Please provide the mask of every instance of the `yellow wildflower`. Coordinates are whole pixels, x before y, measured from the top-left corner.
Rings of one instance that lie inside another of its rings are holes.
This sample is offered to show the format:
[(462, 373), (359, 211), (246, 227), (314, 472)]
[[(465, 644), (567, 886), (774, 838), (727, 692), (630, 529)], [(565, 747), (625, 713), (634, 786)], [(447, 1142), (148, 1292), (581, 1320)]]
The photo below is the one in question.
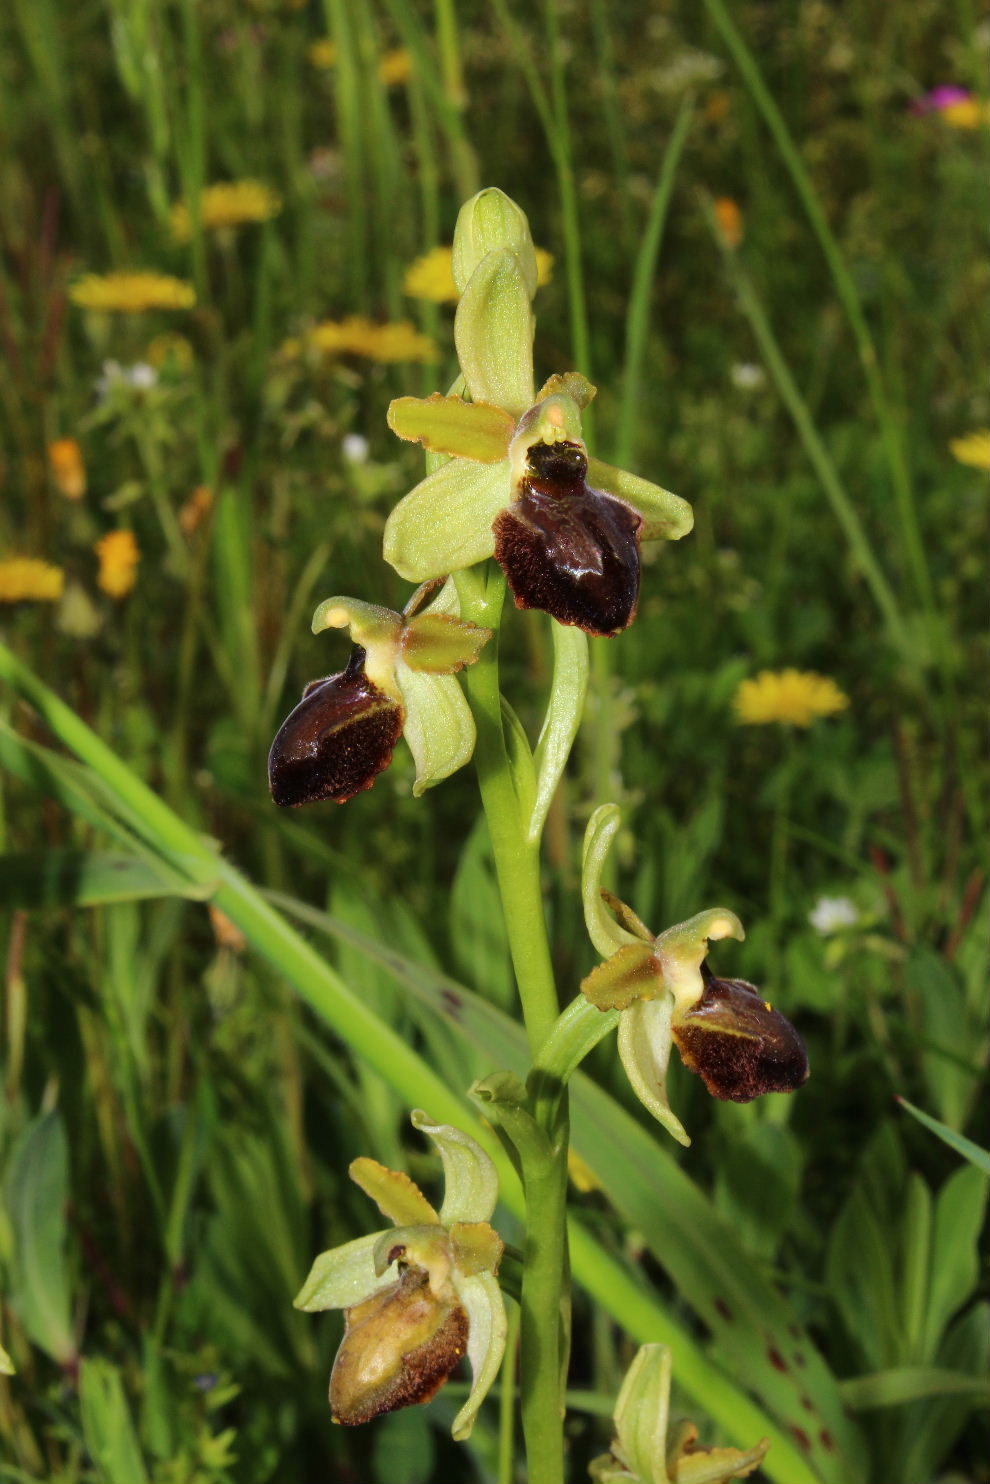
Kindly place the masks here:
[[(281, 201), (278, 195), (262, 182), (250, 180), (216, 183), (204, 189), (199, 200), (203, 225), (208, 230), (230, 230), (242, 225), (265, 222), (277, 215), (281, 208)], [(172, 207), (170, 217), (172, 232), (177, 241), (184, 242), (189, 240), (192, 230), (191, 214), (187, 203), (183, 200)]]
[(728, 197), (719, 197), (713, 203), (716, 220), (724, 243), (731, 250), (737, 249), (742, 243), (745, 233), (743, 214), (736, 201)]
[(123, 528), (110, 532), (98, 541), (94, 549), (101, 562), (97, 582), (102, 591), (115, 598), (123, 598), (135, 587), (137, 567), (140, 561), (140, 553), (134, 533), (130, 529)]
[(328, 38), (321, 38), (310, 45), (308, 52), (310, 62), (319, 69), (326, 70), (335, 66), (338, 54), (338, 49), (335, 43)]
[[(459, 296), (453, 276), (452, 261), (452, 248), (448, 246), (438, 246), (415, 260), (406, 271), (403, 282), (403, 290), (407, 296), (438, 303), (447, 302), (456, 302)], [(535, 248), (539, 285), (545, 285), (551, 281), (554, 260), (552, 254), (541, 248)]]
[(53, 481), (58, 492), (66, 498), (72, 500), (80, 500), (86, 493), (86, 471), (80, 444), (75, 438), (66, 437), (54, 441), (49, 446), (47, 451)]
[(62, 569), (39, 559), (23, 557), (16, 557), (0, 561), (0, 602), (39, 601), (56, 602), (61, 598), (64, 587), (65, 575)]
[(383, 55), (380, 61), (378, 70), (380, 79), (386, 87), (400, 85), (408, 80), (413, 71), (413, 65), (410, 53), (404, 47), (387, 52)]
[(69, 290), (69, 298), (81, 308), (104, 312), (137, 313), (157, 309), (187, 309), (195, 304), (195, 291), (191, 285), (174, 277), (150, 271), (120, 271), (104, 275), (88, 274), (76, 281)]
[(984, 470), (990, 470), (990, 429), (973, 432), (950, 441), (949, 449), (956, 460), (965, 465)]
[(328, 357), (344, 355), (362, 356), (382, 364), (416, 361), (431, 364), (440, 358), (438, 348), (430, 338), (422, 334), (408, 321), (378, 324), (362, 316), (350, 316), (342, 322), (324, 321), (311, 328), (301, 340), (286, 341), (281, 349), (284, 356), (293, 356), (303, 349)]
[(974, 130), (990, 122), (990, 104), (986, 100), (975, 97), (968, 97), (950, 103), (941, 109), (941, 117), (952, 127), (963, 130)]
[(763, 671), (754, 678), (742, 681), (737, 690), (734, 700), (737, 719), (743, 725), (758, 725), (777, 722), (808, 728), (816, 719), (842, 711), (849, 705), (849, 700), (832, 679), (813, 672), (804, 672), (790, 668), (779, 672)]

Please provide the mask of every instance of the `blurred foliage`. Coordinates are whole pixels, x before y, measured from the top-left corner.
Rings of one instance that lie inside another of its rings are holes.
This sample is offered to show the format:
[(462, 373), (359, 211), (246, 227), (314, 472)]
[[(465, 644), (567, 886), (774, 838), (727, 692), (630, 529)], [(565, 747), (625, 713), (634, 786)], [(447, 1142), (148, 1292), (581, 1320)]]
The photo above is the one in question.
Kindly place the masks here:
[[(879, 422), (837, 283), (762, 114), (706, 4), (512, 3), (324, 0), (11, 0), (0, 17), (0, 130), (6, 143), (0, 257), (0, 557), (42, 557), (67, 573), (60, 602), (1, 605), (3, 639), (179, 812), (255, 879), (453, 976), (511, 1014), (513, 991), (484, 828), (470, 826), (467, 775), (414, 802), (409, 757), (347, 807), (277, 814), (266, 795), (265, 756), (273, 732), (306, 681), (340, 666), (344, 649), (307, 631), (314, 602), (340, 589), (399, 608), (407, 595), (379, 558), (382, 523), (421, 465), (384, 427), (389, 397), (447, 387), (454, 374), (450, 309), (402, 296), (408, 263), (450, 237), (459, 200), (484, 183), (509, 190), (557, 266), (538, 299), (537, 376), (579, 365), (597, 384), (595, 447), (608, 460), (628, 435), (630, 465), (693, 501), (696, 533), (647, 559), (638, 624), (597, 652), (590, 713), (548, 827), (549, 902), (563, 995), (591, 966), (575, 884), (584, 819), (606, 797), (624, 805), (623, 894), (657, 929), (717, 900), (741, 913), (749, 938), (717, 963), (758, 983), (799, 1025), (809, 1044), (813, 1079), (794, 1101), (725, 1108), (675, 1069), (672, 1101), (696, 1140), (684, 1163), (747, 1256), (801, 1316), (865, 1428), (864, 1484), (978, 1484), (988, 1478), (978, 1417), (987, 1334), (986, 1272), (976, 1260), (987, 1182), (893, 1103), (899, 1093), (953, 1131), (972, 1134), (985, 1078), (987, 931), (982, 707), (984, 480), (947, 446), (986, 421), (985, 135), (911, 106), (940, 82), (984, 90), (989, 34), (970, 4), (739, 0), (729, 9), (794, 140), (861, 306), (889, 402)], [(0, 1481), (247, 1484), (329, 1477), (401, 1482), (495, 1477), (494, 1415), (465, 1452), (450, 1445), (448, 1400), (353, 1433), (331, 1428), (324, 1390), (339, 1320), (297, 1315), (290, 1304), (314, 1252), (358, 1234), (368, 1215), (345, 1170), (359, 1152), (417, 1171), (401, 1103), (203, 903), (154, 893), (95, 855), (81, 873), (51, 865), (107, 846), (101, 829), (11, 776), (1, 794), (6, 941), (5, 1097), (0, 1104), (0, 1336), (18, 1371), (0, 1382)], [(901, 612), (908, 644), (893, 643), (739, 296), (743, 273)], [(792, 666), (833, 677), (852, 704), (808, 729), (738, 726), (731, 703), (742, 678)], [(574, 1382), (599, 1400), (573, 1420), (574, 1480), (607, 1440), (603, 1422), (628, 1352), (619, 1333), (579, 1304)], [(390, 969), (342, 943), (329, 950), (348, 984), (452, 1075), (472, 1071), (442, 1024), (427, 1030)], [(306, 329), (355, 314), (412, 324), (440, 347), (435, 366), (308, 352)], [(169, 273), (196, 287), (193, 309), (100, 315), (69, 300), (79, 275), (128, 269)], [(666, 142), (685, 98), (693, 107), (655, 270), (634, 307), (646, 354), (627, 384), (630, 290)], [(174, 239), (170, 209), (216, 181), (267, 183), (282, 200), (271, 220)], [(579, 1199), (588, 1222), (703, 1340), (702, 1297), (675, 1286), (595, 1190)], [(527, 725), (537, 725), (550, 644), (534, 615), (510, 617), (505, 686)], [(132, 529), (142, 556), (131, 594), (112, 598), (98, 587), (97, 540)], [(88, 486), (80, 498), (62, 490), (47, 448), (77, 438)], [(741, 240), (723, 258), (705, 210), (708, 197), (736, 202)], [(590, 1059), (596, 1081), (630, 1107), (608, 1046)], [(33, 715), (5, 695), (2, 717), (30, 740), (48, 741)], [(892, 485), (891, 438), (909, 470), (909, 522)], [(310, 53), (330, 35), (337, 49), (329, 68)], [(403, 48), (409, 75), (379, 62)], [(847, 904), (832, 927), (823, 900)]]

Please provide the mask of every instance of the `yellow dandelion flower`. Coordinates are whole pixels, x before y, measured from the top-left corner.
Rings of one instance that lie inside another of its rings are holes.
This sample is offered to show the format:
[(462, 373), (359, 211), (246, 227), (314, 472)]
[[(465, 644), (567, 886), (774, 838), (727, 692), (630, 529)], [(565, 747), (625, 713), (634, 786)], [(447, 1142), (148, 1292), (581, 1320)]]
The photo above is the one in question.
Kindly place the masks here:
[(582, 1194), (602, 1189), (601, 1183), (588, 1162), (570, 1146), (567, 1155), (568, 1174), (576, 1189)]
[[(439, 357), (439, 351), (433, 340), (422, 334), (408, 321), (377, 324), (363, 316), (352, 316), (342, 321), (323, 321), (307, 332), (302, 343), (304, 349), (326, 357), (345, 355), (359, 356), (384, 364), (403, 362), (434, 363)], [(289, 341), (282, 348), (283, 356), (294, 354), (299, 341)]]
[(755, 678), (742, 681), (733, 700), (737, 719), (743, 725), (759, 725), (777, 722), (808, 728), (816, 719), (834, 714), (848, 708), (849, 700), (832, 679), (813, 672), (804, 672), (790, 668), (779, 672), (762, 671)]
[(412, 57), (406, 49), (400, 48), (385, 53), (380, 60), (378, 71), (380, 80), (386, 87), (401, 85), (409, 79), (413, 71)]
[(99, 559), (100, 565), (97, 582), (102, 591), (115, 598), (122, 598), (129, 594), (135, 586), (137, 569), (141, 556), (134, 533), (130, 529), (123, 528), (108, 533), (97, 542), (94, 549)]
[(737, 202), (730, 197), (720, 197), (715, 200), (713, 204), (717, 224), (725, 245), (731, 250), (737, 249), (744, 239), (745, 231), (743, 214)]
[(120, 271), (105, 275), (87, 274), (75, 282), (68, 292), (72, 302), (85, 309), (104, 312), (137, 313), (158, 309), (186, 309), (195, 305), (195, 292), (192, 285), (174, 277), (149, 271), (128, 272)]
[(338, 54), (338, 49), (335, 43), (328, 38), (321, 38), (310, 45), (308, 52), (309, 61), (320, 70), (328, 70), (336, 65)]
[(65, 575), (62, 569), (41, 559), (16, 557), (0, 561), (0, 602), (11, 603), (26, 601), (58, 602), (64, 590)]
[(980, 430), (952, 440), (949, 444), (949, 450), (957, 461), (965, 465), (983, 470), (990, 470), (990, 430)]
[[(408, 267), (403, 280), (403, 291), (409, 297), (438, 303), (456, 302), (459, 296), (453, 276), (452, 261), (452, 248), (448, 246), (438, 246), (418, 258)], [(543, 286), (551, 281), (554, 260), (552, 254), (541, 248), (535, 248), (539, 285)]]
[(60, 494), (69, 500), (80, 500), (85, 494), (87, 485), (86, 478), (86, 471), (80, 444), (75, 438), (67, 437), (56, 440), (49, 445), (47, 452), (53, 483)]
[[(276, 216), (281, 209), (281, 198), (262, 182), (250, 179), (236, 182), (222, 182), (206, 187), (199, 198), (204, 229), (216, 231), (228, 231), (240, 226), (265, 222)], [(187, 203), (183, 200), (172, 207), (170, 217), (172, 232), (177, 241), (184, 242), (189, 240), (192, 230), (191, 214)]]

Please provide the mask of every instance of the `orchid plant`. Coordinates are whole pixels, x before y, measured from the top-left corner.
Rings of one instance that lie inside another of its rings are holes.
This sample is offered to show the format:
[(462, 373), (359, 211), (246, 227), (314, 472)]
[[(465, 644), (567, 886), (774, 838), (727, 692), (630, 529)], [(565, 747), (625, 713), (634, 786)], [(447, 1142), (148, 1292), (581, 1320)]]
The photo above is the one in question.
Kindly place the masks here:
[[(744, 932), (731, 910), (712, 908), (656, 935), (601, 884), (607, 852), (620, 824), (618, 807), (604, 803), (593, 812), (584, 842), (583, 891), (587, 932), (604, 961), (573, 989), (556, 984), (543, 912), (539, 856), (542, 828), (581, 721), (588, 687), (588, 640), (616, 637), (637, 618), (643, 541), (678, 540), (692, 530), (692, 509), (679, 496), (590, 455), (581, 425), (596, 388), (573, 370), (554, 374), (537, 389), (533, 371), (535, 254), (526, 216), (503, 192), (488, 188), (461, 208), (452, 259), (459, 296), (454, 333), (461, 374), (447, 394), (398, 398), (388, 410), (389, 427), (427, 452), (427, 476), (393, 509), (384, 532), (384, 557), (402, 578), (419, 585), (402, 615), (357, 598), (333, 596), (316, 608), (313, 631), (347, 630), (353, 645), (344, 670), (311, 683), (273, 741), (268, 768), (274, 803), (294, 807), (324, 800), (344, 803), (374, 784), (403, 736), (415, 757), (417, 796), (475, 757), (532, 1063), (528, 1080), (498, 1071), (470, 1089), (520, 1171), (526, 1198), (526, 1231), (509, 1290), (520, 1303), (520, 1392), (529, 1477), (537, 1484), (564, 1484), (564, 1404), (570, 1309), (566, 1225), (569, 1078), (591, 1048), (615, 1027), (619, 1053), (635, 1094), (676, 1140), (691, 1143), (666, 1094), (667, 1066), (672, 1044), (716, 1098), (738, 1101), (799, 1088), (809, 1073), (803, 1045), (795, 1029), (746, 981), (717, 978), (706, 962), (710, 944)], [(354, 1179), (393, 1225), (319, 1255), (296, 1303), (305, 1310), (343, 1308), (347, 1326), (330, 1381), (333, 1419), (354, 1426), (398, 1407), (428, 1402), (465, 1356), (472, 1370), (471, 1392), (452, 1425), (455, 1439), (466, 1439), (504, 1359), (508, 1323), (499, 1275), (505, 1245), (492, 1224), (499, 1196), (494, 1166), (473, 1138), (417, 1110), (412, 1123), (435, 1142), (445, 1168), (447, 1190), (439, 1213), (407, 1176), (363, 1157), (350, 1167)], [(645, 1345), (634, 1362), (616, 1405), (616, 1442), (593, 1469), (597, 1479), (662, 1484), (673, 1478), (712, 1484), (750, 1474), (767, 1448), (699, 1450), (691, 1423), (667, 1440), (670, 1351)], [(546, 614), (553, 638), (554, 665), (542, 731), (534, 748), (500, 690), (498, 648), (507, 589), (518, 607)]]

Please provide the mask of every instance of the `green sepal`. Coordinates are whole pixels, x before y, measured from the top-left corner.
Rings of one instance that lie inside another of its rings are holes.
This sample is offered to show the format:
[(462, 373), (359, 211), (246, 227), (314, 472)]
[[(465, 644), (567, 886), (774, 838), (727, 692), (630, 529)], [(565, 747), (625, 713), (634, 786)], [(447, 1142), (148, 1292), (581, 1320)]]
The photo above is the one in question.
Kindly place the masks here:
[(484, 646), (492, 636), (492, 630), (461, 621), (455, 617), (432, 610), (409, 621), (403, 628), (400, 644), (401, 658), (409, 669), (434, 674), (452, 674), (475, 662)]
[(400, 439), (421, 444), (428, 452), (437, 452), (484, 462), (496, 462), (506, 457), (515, 426), (513, 418), (499, 407), (477, 402), (465, 402), (462, 398), (435, 393), (425, 399), (408, 396), (392, 400), (387, 413), (388, 426)]
[(687, 1147), (691, 1141), (683, 1126), (670, 1107), (666, 1089), (666, 1080), (672, 1041), (673, 1000), (663, 992), (656, 999), (635, 1001), (620, 1016), (617, 1041), (620, 1058), (635, 1093), (646, 1108), (677, 1141)]
[(694, 515), (691, 505), (680, 497), (654, 484), (624, 470), (618, 469), (595, 458), (589, 458), (588, 484), (617, 496), (636, 509), (644, 519), (641, 540), (678, 540), (690, 532), (694, 524)]
[(705, 985), (700, 970), (708, 951), (709, 942), (731, 937), (741, 941), (746, 936), (738, 916), (728, 909), (716, 908), (703, 911), (684, 922), (664, 931), (655, 939), (655, 948), (664, 984), (674, 998), (676, 1018), (685, 1013), (701, 999)]
[(598, 806), (589, 820), (584, 836), (582, 862), (582, 894), (586, 927), (592, 942), (603, 958), (608, 958), (619, 948), (626, 944), (637, 943), (640, 939), (620, 926), (606, 909), (600, 893), (601, 878), (610, 846), (621, 824), (621, 813), (617, 805), (609, 803)]
[(538, 284), (538, 270), (535, 252), (527, 217), (520, 207), (498, 188), (485, 188), (465, 203), (459, 211), (453, 241), (452, 266), (454, 280), (459, 292), (463, 294), (474, 272), (489, 253), (507, 248), (515, 253), (530, 301), (535, 295)]
[(390, 1169), (367, 1156), (360, 1156), (349, 1165), (349, 1177), (376, 1203), (383, 1214), (397, 1226), (437, 1225), (440, 1219), (436, 1211), (411, 1178), (403, 1172)]
[(533, 403), (532, 347), (534, 324), (530, 298), (517, 255), (507, 249), (489, 253), (474, 271), (458, 305), (454, 329), (456, 350), (472, 401), (500, 406), (517, 420)]
[(418, 798), (429, 787), (445, 779), (471, 759), (476, 741), (476, 728), (470, 708), (455, 675), (418, 672), (405, 663), (397, 668), (396, 677), (405, 712), (403, 736), (412, 753), (417, 769), (412, 793)]
[(375, 1272), (374, 1253), (377, 1243), (385, 1233), (375, 1232), (324, 1252), (315, 1259), (306, 1280), (293, 1302), (295, 1307), (306, 1312), (315, 1312), (337, 1308), (349, 1308), (387, 1285)]
[(554, 652), (553, 680), (546, 714), (534, 755), (537, 777), (536, 792), (528, 822), (527, 837), (531, 845), (538, 842), (555, 792), (562, 776), (583, 716), (589, 676), (589, 649), (587, 636), (580, 628), (551, 623)]
[(412, 1125), (428, 1136), (437, 1147), (444, 1165), (445, 1187), (444, 1198), (440, 1213), (440, 1221), (448, 1227), (457, 1222), (487, 1222), (493, 1214), (498, 1197), (498, 1175), (493, 1161), (474, 1139), (454, 1126), (434, 1124), (423, 1110), (414, 1110), (411, 1115)]
[(504, 1355), (508, 1325), (504, 1300), (497, 1279), (491, 1271), (465, 1276), (455, 1268), (452, 1273), (452, 1282), (458, 1298), (468, 1317), (468, 1358), (473, 1373), (469, 1396), (452, 1423), (452, 1435), (455, 1441), (462, 1441), (470, 1436), (479, 1407), (497, 1377)]
[(582, 982), (581, 989), (586, 998), (600, 1010), (624, 1010), (637, 999), (654, 999), (661, 987), (660, 969), (652, 945), (636, 942), (624, 946), (602, 963), (596, 966)]
[(587, 408), (597, 395), (597, 388), (579, 372), (554, 373), (539, 390), (536, 399), (538, 403), (555, 396), (565, 395), (571, 398), (582, 411)]
[(493, 555), (495, 547), (493, 522), (510, 501), (510, 475), (507, 461), (494, 465), (453, 458), (423, 480), (399, 502), (385, 523), (383, 557), (403, 578), (417, 583), (475, 565)]
[(613, 915), (618, 925), (643, 941), (653, 945), (656, 936), (630, 907), (614, 894), (605, 888), (600, 888), (600, 895), (603, 902)]

